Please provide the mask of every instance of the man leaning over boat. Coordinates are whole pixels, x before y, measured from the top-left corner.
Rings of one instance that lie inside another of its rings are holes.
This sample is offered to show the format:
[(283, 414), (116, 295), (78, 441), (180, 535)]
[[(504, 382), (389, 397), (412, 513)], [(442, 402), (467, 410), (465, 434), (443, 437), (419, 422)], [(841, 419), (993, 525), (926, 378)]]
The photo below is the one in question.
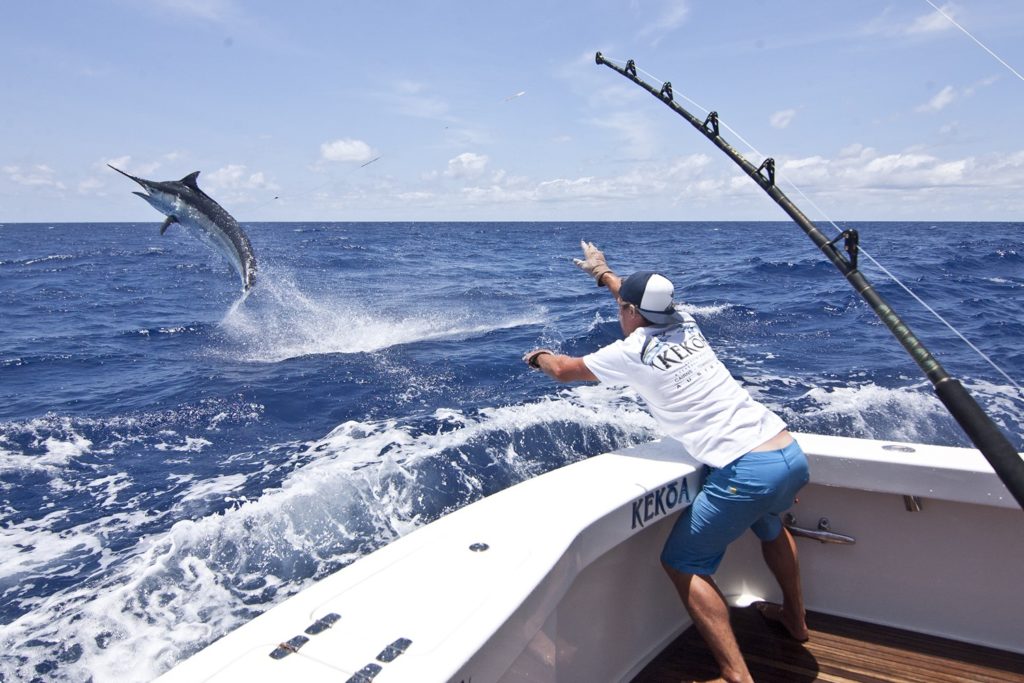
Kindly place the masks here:
[(693, 317), (676, 308), (673, 283), (659, 273), (639, 271), (622, 280), (609, 268), (602, 252), (591, 243), (581, 242), (584, 257), (573, 262), (614, 295), (624, 338), (580, 358), (556, 353), (548, 349), (536, 349), (525, 354), (524, 361), (560, 382), (593, 381), (632, 387), (642, 397), (661, 429), (709, 469), (702, 490), (681, 514), (665, 544), (660, 560), (694, 623), (711, 650), (726, 681), (752, 681), (730, 624), (728, 607), (713, 578), (728, 545), (750, 527), (761, 541), (764, 559), (782, 589), (783, 604), (759, 603), (757, 607), (766, 618), (781, 622), (792, 637), (802, 642), (808, 638), (796, 545), (779, 518), (808, 480), (808, 460), (780, 417), (752, 398), (718, 359)]

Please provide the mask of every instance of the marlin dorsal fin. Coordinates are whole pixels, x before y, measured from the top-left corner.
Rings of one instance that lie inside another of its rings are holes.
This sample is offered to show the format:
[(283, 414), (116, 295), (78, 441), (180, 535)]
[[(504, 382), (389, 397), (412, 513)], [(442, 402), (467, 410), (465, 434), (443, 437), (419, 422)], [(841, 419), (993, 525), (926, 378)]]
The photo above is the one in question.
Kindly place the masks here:
[(189, 174), (182, 178), (180, 182), (185, 185), (195, 190), (199, 190), (197, 183), (197, 178), (200, 172), (196, 171)]

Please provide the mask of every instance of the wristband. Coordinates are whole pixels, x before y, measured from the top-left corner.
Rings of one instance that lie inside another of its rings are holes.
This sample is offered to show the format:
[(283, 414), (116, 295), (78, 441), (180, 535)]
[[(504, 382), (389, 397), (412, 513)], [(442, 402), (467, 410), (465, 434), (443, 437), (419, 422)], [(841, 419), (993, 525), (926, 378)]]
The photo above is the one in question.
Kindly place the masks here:
[(540, 369), (540, 366), (537, 360), (540, 356), (545, 354), (552, 355), (551, 351), (543, 350), (539, 350), (531, 355), (527, 361), (530, 366), (537, 369)]

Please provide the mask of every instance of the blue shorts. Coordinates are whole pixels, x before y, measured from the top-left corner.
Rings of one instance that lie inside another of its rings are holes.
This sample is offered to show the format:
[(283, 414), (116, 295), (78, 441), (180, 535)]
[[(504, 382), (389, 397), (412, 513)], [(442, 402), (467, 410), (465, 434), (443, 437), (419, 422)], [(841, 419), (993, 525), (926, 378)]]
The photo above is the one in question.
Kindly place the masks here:
[(689, 508), (682, 512), (665, 544), (661, 558), (664, 563), (686, 574), (711, 575), (716, 571), (724, 555), (727, 546), (749, 528), (763, 541), (773, 541), (783, 529), (779, 515), (792, 505), (795, 495), (809, 480), (807, 459), (796, 441), (782, 449), (747, 453), (725, 467), (710, 470), (700, 491)]

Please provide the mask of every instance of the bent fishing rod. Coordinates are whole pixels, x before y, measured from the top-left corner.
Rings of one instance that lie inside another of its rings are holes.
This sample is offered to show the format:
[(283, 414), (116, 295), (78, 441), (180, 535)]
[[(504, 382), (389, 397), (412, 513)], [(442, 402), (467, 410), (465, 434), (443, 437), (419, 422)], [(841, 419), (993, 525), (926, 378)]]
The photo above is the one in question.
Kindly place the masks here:
[[(932, 355), (899, 316), (878, 293), (858, 268), (858, 234), (856, 230), (846, 230), (834, 239), (829, 240), (775, 184), (775, 160), (767, 157), (758, 168), (749, 162), (721, 137), (717, 111), (711, 111), (704, 121), (694, 116), (674, 100), (671, 83), (666, 81), (658, 89), (638, 76), (634, 60), (628, 60), (625, 66), (621, 67), (605, 59), (599, 51), (595, 57), (597, 65), (605, 65), (644, 89), (685, 119), (740, 167), (808, 236), (845, 277), (854, 289), (867, 303), (918, 365), (932, 384), (936, 394), (976, 447), (984, 456), (1020, 506), (1024, 509), (1024, 461), (1009, 441), (958, 380), (952, 377)], [(846, 256), (842, 254), (837, 244), (841, 239)]]

